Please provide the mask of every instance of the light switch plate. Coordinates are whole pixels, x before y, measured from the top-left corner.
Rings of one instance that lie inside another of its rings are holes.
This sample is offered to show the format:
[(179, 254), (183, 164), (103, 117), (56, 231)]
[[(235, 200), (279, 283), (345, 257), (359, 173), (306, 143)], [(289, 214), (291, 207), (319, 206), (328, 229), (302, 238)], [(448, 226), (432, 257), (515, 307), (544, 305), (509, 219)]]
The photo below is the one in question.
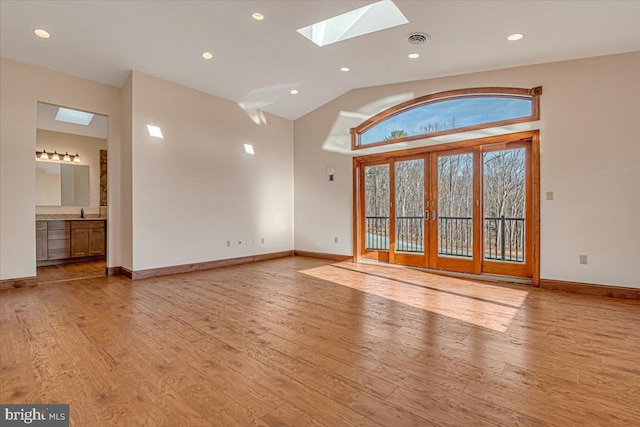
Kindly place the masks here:
[(546, 193), (546, 200), (550, 201), (554, 200), (554, 195), (553, 191), (549, 191), (547, 192)]

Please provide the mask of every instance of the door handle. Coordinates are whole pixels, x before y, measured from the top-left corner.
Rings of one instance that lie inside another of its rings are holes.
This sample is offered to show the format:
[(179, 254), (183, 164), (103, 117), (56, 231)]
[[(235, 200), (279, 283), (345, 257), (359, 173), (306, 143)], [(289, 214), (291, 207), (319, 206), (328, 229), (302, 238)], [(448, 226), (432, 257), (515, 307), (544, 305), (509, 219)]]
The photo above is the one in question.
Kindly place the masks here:
[(436, 217), (436, 210), (432, 210), (431, 218), (434, 222), (437, 218)]
[(429, 210), (425, 210), (424, 214), (424, 218), (427, 222), (429, 219)]

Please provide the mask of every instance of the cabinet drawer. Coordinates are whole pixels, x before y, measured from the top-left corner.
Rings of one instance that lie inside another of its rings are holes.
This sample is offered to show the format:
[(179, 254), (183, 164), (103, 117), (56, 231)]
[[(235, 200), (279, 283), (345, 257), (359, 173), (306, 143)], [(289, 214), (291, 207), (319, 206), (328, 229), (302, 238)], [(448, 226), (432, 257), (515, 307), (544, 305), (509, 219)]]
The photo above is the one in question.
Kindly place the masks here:
[(69, 230), (70, 226), (69, 221), (63, 220), (59, 220), (61, 221), (47, 221), (48, 223), (48, 229), (51, 230)]
[(70, 240), (68, 239), (58, 239), (56, 240), (49, 240), (48, 243), (48, 249), (67, 249), (67, 251), (70, 247)]
[(61, 249), (53, 249), (49, 248), (48, 253), (48, 259), (51, 260), (63, 259), (70, 258), (70, 249), (71, 248), (68, 247)]
[(94, 221), (90, 220), (86, 220), (82, 221), (71, 221), (71, 229), (87, 229), (100, 228), (104, 228), (104, 221), (98, 220)]
[(70, 237), (70, 231), (68, 230), (53, 230), (49, 229), (48, 232), (48, 239), (49, 241), (61, 239), (69, 239)]
[(36, 231), (46, 231), (47, 229), (47, 221), (36, 221)]
[(37, 230), (36, 233), (36, 261), (43, 261), (48, 259), (48, 249), (47, 230)]

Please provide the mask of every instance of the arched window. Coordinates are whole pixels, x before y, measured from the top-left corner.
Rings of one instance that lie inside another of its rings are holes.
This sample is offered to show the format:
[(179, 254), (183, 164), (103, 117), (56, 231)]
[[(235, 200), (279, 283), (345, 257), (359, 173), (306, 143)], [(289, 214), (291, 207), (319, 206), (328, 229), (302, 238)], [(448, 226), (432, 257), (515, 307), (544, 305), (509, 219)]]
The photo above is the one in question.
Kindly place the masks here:
[(352, 129), (352, 149), (364, 148), (437, 136), (531, 121), (539, 120), (539, 98), (542, 93), (542, 86), (530, 89), (512, 88), (488, 87), (455, 90), (432, 94), (411, 100), (390, 108), (372, 117), (357, 127)]

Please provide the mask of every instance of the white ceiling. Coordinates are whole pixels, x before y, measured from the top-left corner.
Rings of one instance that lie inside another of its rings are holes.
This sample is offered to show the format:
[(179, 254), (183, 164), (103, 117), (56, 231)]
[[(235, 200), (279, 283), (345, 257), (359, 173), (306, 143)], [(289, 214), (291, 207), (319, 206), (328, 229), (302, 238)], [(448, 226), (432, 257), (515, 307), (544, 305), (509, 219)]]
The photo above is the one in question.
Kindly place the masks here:
[[(2, 56), (64, 72), (119, 87), (133, 69), (289, 118), (295, 119), (348, 91), (355, 88), (501, 68), (640, 50), (640, 1), (395, 1), (409, 20), (409, 24), (319, 48), (295, 31), (300, 28), (371, 3), (367, 1), (24, 1), (1, 0), (0, 5), (0, 52)], [(431, 35), (431, 43), (413, 48), (404, 41), (406, 34), (420, 30)], [(49, 40), (41, 40), (32, 33), (34, 28), (44, 28), (52, 34)], [(520, 31), (527, 36), (520, 42), (507, 42), (506, 35)], [(203, 51), (211, 51), (215, 56), (210, 62), (200, 59)], [(250, 15), (257, 10), (266, 16), (263, 21), (254, 21)], [(422, 55), (418, 60), (408, 60), (407, 54), (415, 51)], [(299, 95), (289, 95), (289, 89), (299, 89)], [(342, 66), (351, 67), (351, 72), (340, 72)]]

